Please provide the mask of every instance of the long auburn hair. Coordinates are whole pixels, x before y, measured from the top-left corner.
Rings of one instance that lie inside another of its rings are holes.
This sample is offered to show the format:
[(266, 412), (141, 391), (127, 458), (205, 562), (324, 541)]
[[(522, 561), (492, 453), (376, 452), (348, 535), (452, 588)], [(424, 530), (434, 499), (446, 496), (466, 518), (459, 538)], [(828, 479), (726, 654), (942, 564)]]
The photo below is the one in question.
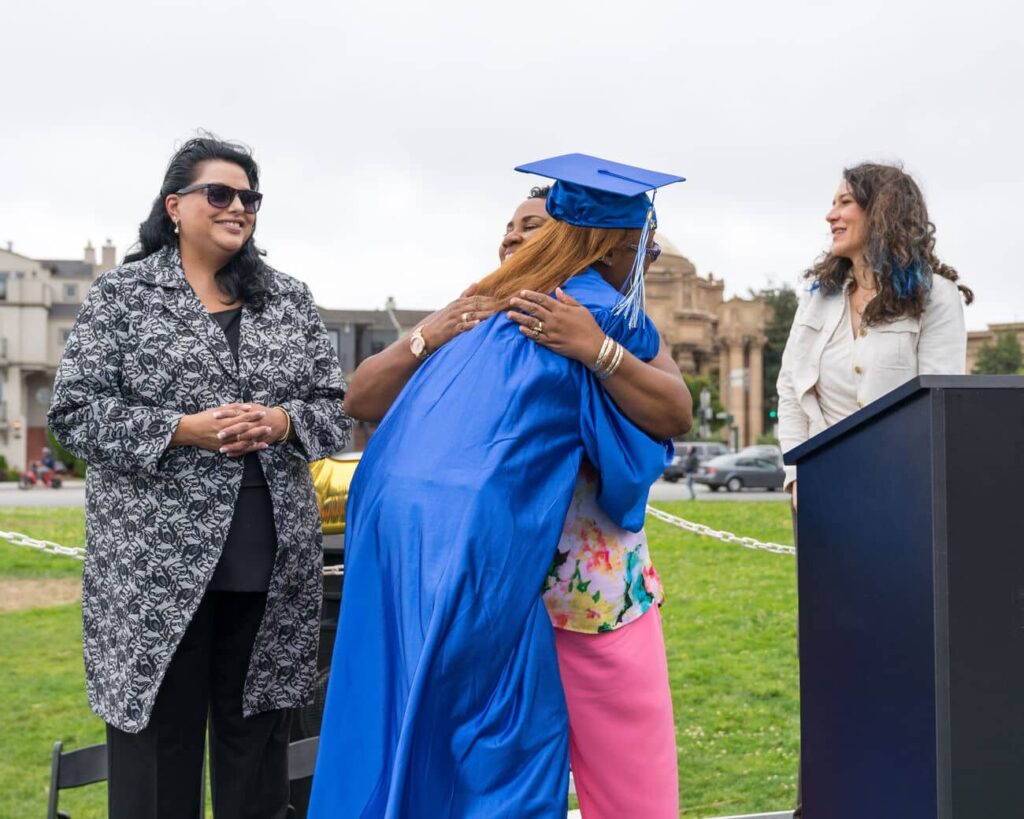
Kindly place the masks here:
[(550, 219), (503, 264), (479, 283), (477, 293), (507, 300), (525, 289), (543, 293), (549, 293), (626, 241), (629, 235), (638, 232), (625, 229), (603, 229), (574, 226), (568, 223)]
[[(919, 317), (924, 311), (932, 278), (936, 274), (957, 283), (960, 277), (954, 268), (940, 261), (935, 253), (935, 226), (929, 219), (923, 195), (913, 178), (898, 165), (863, 163), (842, 172), (853, 198), (866, 213), (868, 232), (865, 260), (875, 274), (878, 294), (867, 304), (863, 317), (865, 324), (877, 324), (903, 317)], [(838, 292), (852, 275), (852, 260), (827, 252), (804, 274), (827, 294)], [(958, 287), (968, 305), (973, 301), (973, 291), (959, 282)]]

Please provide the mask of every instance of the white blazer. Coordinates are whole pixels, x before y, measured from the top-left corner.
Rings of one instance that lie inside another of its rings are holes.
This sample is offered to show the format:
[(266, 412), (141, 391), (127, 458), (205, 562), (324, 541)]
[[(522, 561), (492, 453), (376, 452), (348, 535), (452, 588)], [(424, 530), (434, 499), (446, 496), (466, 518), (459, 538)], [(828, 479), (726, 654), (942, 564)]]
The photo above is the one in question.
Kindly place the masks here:
[[(956, 285), (948, 279), (935, 275), (923, 314), (918, 318), (901, 318), (884, 324), (867, 326), (858, 347), (856, 383), (858, 408), (867, 405), (920, 374), (963, 374), (965, 370), (967, 337), (962, 298)], [(817, 399), (816, 388), (819, 379), (822, 354), (844, 313), (845, 290), (829, 296), (816, 289), (805, 293), (798, 308), (783, 355), (777, 384), (778, 402), (778, 436), (782, 452), (792, 449), (825, 429), (827, 425)], [(796, 467), (790, 465), (786, 470), (786, 488), (796, 479)]]

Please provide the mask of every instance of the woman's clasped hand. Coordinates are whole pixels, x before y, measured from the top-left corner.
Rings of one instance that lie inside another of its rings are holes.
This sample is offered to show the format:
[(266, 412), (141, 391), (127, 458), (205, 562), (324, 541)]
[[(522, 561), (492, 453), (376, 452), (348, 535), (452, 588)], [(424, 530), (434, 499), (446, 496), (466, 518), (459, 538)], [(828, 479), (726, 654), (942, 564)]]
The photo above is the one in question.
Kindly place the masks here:
[(230, 403), (195, 414), (183, 416), (170, 444), (176, 446), (194, 446), (222, 453), (230, 457), (239, 457), (262, 450), (275, 443), (280, 443), (290, 427), (290, 422), (284, 410), (278, 407), (271, 408), (255, 403)]

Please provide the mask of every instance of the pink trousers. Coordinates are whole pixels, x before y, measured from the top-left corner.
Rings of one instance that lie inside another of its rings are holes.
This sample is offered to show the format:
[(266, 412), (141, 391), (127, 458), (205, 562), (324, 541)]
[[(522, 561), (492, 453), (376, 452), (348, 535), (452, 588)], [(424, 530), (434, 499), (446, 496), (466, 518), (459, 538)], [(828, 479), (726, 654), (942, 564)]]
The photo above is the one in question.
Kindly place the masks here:
[(585, 634), (555, 628), (558, 661), (569, 713), (570, 731), (570, 760), (583, 819), (622, 819), (627, 816), (648, 819), (679, 819), (677, 755), (673, 714), (659, 607), (653, 606), (642, 617), (609, 633)]

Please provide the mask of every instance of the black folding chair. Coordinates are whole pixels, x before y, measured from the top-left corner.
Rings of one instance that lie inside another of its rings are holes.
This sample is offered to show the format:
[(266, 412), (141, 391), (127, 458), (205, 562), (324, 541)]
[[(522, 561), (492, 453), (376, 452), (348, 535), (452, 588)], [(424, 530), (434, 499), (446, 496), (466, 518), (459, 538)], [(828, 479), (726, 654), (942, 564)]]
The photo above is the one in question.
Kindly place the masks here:
[(290, 785), (290, 803), (288, 807), (288, 819), (300, 819), (307, 814), (311, 789), (319, 742), (319, 736), (314, 736), (291, 742), (289, 746), (288, 765), (288, 770)]
[[(70, 815), (58, 810), (59, 790), (74, 788), (105, 781), (108, 775), (106, 744), (94, 745), (64, 753), (61, 741), (56, 741), (53, 747), (51, 766), (51, 778), (48, 802), (47, 819), (70, 819)], [(319, 741), (319, 735), (290, 743), (288, 754), (289, 781), (313, 777)]]
[(62, 751), (62, 742), (56, 741), (53, 747), (51, 765), (51, 778), (47, 814), (47, 819), (70, 819), (68, 814), (58, 811), (59, 790), (79, 787), (107, 780), (108, 773), (106, 747), (104, 743), (66, 752)]
[(319, 735), (291, 742), (289, 746), (288, 757), (288, 772), (290, 781), (312, 777), (314, 773), (319, 741)]

